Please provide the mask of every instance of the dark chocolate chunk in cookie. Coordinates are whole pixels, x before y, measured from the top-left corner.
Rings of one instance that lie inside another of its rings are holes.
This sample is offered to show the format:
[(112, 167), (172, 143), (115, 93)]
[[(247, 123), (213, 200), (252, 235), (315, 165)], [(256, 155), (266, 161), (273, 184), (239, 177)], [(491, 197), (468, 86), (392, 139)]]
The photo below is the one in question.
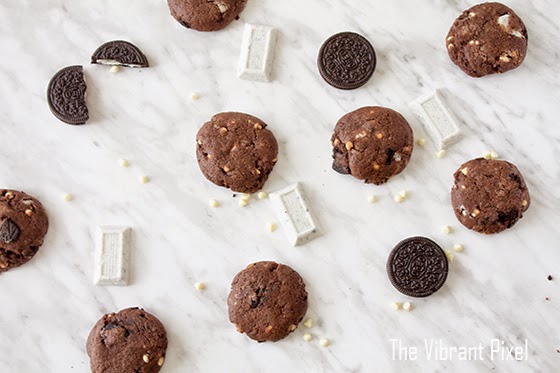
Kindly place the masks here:
[(497, 233), (513, 226), (523, 215), (530, 205), (530, 196), (523, 177), (517, 167), (511, 163), (501, 160), (490, 160), (482, 158), (476, 158), (465, 163), (454, 173), (454, 184), (451, 191), (451, 201), (457, 219), (466, 227), (477, 232), (487, 234)]
[(244, 333), (250, 338), (259, 342), (276, 341), (283, 339), (296, 329), (307, 311), (307, 294), (304, 281), (298, 273), (288, 266), (272, 262), (258, 262), (250, 265), (236, 276), (233, 281), (228, 299), (229, 318), (240, 333)]
[(147, 58), (141, 50), (130, 42), (119, 40), (107, 42), (100, 46), (93, 54), (91, 58), (91, 64), (114, 65), (132, 67), (147, 68), (149, 65)]
[(321, 75), (327, 83), (336, 88), (347, 90), (355, 89), (362, 86), (368, 82), (375, 70), (377, 61), (374, 49), (370, 42), (364, 37), (358, 34), (351, 32), (344, 32), (332, 36), (324, 42), (319, 52), (317, 64)]
[(240, 113), (229, 112), (214, 115), (211, 120), (203, 125), (197, 133), (197, 157), (199, 166), (205, 177), (216, 185), (228, 188), (236, 192), (247, 193), (253, 193), (258, 191), (263, 187), (277, 160), (278, 154), (278, 145), (274, 136), (263, 121), (251, 115)]
[(343, 116), (338, 122), (331, 139), (333, 150), (333, 170), (343, 174), (350, 174), (360, 180), (378, 185), (386, 182), (393, 176), (402, 172), (409, 162), (413, 148), (413, 135), (411, 127), (402, 115), (391, 109), (380, 107), (364, 107)]
[(168, 343), (166, 331), (163, 325), (156, 317), (140, 308), (128, 308), (118, 312), (104, 315), (95, 325), (91, 331), (86, 344), (87, 353), (90, 358), (90, 365), (92, 373), (121, 373), (125, 372), (154, 373), (159, 372), (165, 360), (166, 349)]
[(52, 113), (60, 120), (68, 124), (75, 125), (85, 124), (89, 117), (89, 113), (86, 104), (85, 96), (87, 87), (84, 77), (82, 66), (69, 66), (57, 72), (50, 81), (47, 91), (47, 98), (49, 107)]
[(495, 73), (502, 73), (517, 68), (523, 61), (526, 55), (528, 39), (527, 29), (518, 15), (510, 8), (500, 3), (490, 2), (476, 5), (465, 11), (456, 19), (449, 32), (446, 39), (446, 45), (450, 59), (467, 74), (473, 77), (480, 77)]
[(172, 16), (181, 24), (185, 27), (200, 31), (217, 31), (222, 29), (229, 25), (233, 20), (238, 19), (239, 15), (245, 7), (247, 0), (168, 0), (168, 5)]
[(42, 244), (48, 229), (48, 219), (44, 209), (40, 202), (34, 198), (22, 192), (4, 189), (0, 191), (0, 272), (8, 271), (12, 268), (17, 267), (29, 261), (36, 253)]
[(412, 237), (402, 241), (396, 245), (389, 255), (387, 262), (387, 272), (390, 281), (397, 290), (403, 294), (413, 297), (426, 297), (438, 291), (445, 283), (448, 273), (448, 263), (446, 255), (439, 245), (430, 239), (423, 237)]

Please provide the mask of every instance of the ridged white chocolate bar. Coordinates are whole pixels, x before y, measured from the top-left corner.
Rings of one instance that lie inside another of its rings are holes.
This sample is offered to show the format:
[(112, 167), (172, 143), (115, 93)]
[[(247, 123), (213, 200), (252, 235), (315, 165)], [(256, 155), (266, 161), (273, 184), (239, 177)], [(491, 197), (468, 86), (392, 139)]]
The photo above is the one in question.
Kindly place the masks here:
[(276, 42), (276, 30), (269, 26), (245, 24), (245, 26), (241, 48), (241, 53), (238, 68), (238, 77), (242, 79), (263, 82), (269, 82), (271, 73), (274, 54), (274, 50)]
[(459, 138), (460, 134), (460, 128), (458, 122), (437, 90), (432, 93), (422, 96), (410, 104), (412, 110), (419, 120), (428, 134), (439, 150), (445, 149)]
[(295, 246), (302, 245), (314, 239), (322, 234), (313, 217), (307, 205), (306, 200), (303, 194), (299, 183), (297, 183), (270, 194), (269, 197), (281, 222), (290, 242)]
[(128, 285), (129, 279), (130, 236), (131, 229), (127, 227), (105, 226), (100, 228), (100, 236), (96, 251), (96, 258), (94, 280), (95, 285), (109, 285), (124, 286)]

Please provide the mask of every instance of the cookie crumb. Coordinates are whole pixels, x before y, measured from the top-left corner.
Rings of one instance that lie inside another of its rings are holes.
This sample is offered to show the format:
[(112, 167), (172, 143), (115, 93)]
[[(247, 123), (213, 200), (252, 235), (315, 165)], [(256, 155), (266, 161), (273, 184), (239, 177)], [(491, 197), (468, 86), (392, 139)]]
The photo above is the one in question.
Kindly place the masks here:
[(73, 196), (71, 194), (67, 193), (66, 192), (63, 196), (63, 199), (68, 202), (73, 200)]
[(110, 68), (110, 72), (114, 74), (118, 73), (120, 69), (119, 66), (115, 65)]
[(548, 301), (550, 300), (549, 297), (545, 297), (545, 300)]
[(444, 158), (446, 156), (446, 152), (445, 150), (441, 150), (436, 153), (436, 157), (440, 159)]
[(552, 281), (553, 279), (552, 275), (548, 275), (547, 279), (549, 280), (547, 281)]
[(139, 178), (140, 183), (145, 184), (149, 182), (150, 180), (149, 176), (143, 175)]
[(313, 326), (313, 320), (311, 319), (307, 319), (303, 324), (304, 326), (308, 328), (312, 328)]
[(391, 307), (395, 310), (399, 310), (401, 307), (401, 303), (399, 302), (393, 302), (392, 304), (391, 302)]
[(412, 308), (412, 304), (409, 302), (405, 302), (402, 306), (403, 310), (407, 311), (407, 312), (411, 311)]
[(464, 248), (462, 244), (455, 244), (453, 248), (455, 252), (459, 252), (457, 253), (463, 252)]
[(260, 200), (263, 200), (267, 198), (268, 196), (268, 194), (266, 192), (262, 191), (257, 194), (259, 195), (257, 195)]
[(199, 99), (200, 97), (200, 95), (198, 93), (194, 92), (192, 92), (190, 96), (191, 100), (195, 101)]
[(328, 347), (330, 345), (330, 341), (328, 339), (324, 338), (321, 338), (319, 342), (320, 346), (324, 347)]
[(204, 283), (200, 282), (198, 282), (194, 284), (194, 287), (197, 291), (201, 291), (205, 289), (205, 287)]
[(370, 204), (372, 204), (378, 201), (377, 200), (377, 199), (375, 195), (369, 195), (367, 199)]
[(425, 146), (426, 142), (427, 141), (423, 138), (421, 138), (417, 140), (417, 144), (420, 146)]
[(313, 336), (309, 333), (305, 333), (303, 336), (303, 340), (307, 342), (311, 341), (313, 338)]
[(273, 232), (276, 230), (276, 224), (272, 223), (267, 223), (267, 226), (266, 227), (268, 232), (272, 233)]
[(209, 206), (213, 208), (216, 208), (220, 206), (219, 201), (215, 200), (216, 199), (211, 199), (209, 202)]
[(125, 168), (129, 166), (129, 161), (125, 159), (119, 159), (119, 164), (120, 166)]
[(453, 232), (452, 228), (448, 225), (446, 225), (441, 228), (442, 233), (447, 234), (451, 234)]

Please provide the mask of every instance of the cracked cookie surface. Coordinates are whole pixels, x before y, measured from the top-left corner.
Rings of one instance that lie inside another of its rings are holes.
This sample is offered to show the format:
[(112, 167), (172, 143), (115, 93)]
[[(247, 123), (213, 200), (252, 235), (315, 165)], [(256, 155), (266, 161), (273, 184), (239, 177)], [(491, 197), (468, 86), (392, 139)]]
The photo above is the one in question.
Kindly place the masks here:
[(4, 272), (28, 262), (37, 252), (43, 243), (44, 237), (48, 230), (48, 218), (44, 209), (39, 201), (23, 192), (12, 190), (2, 189), (0, 192), (0, 272)]
[(456, 19), (449, 32), (446, 39), (446, 46), (450, 59), (468, 75), (472, 77), (480, 77), (496, 73), (503, 73), (516, 68), (522, 63), (526, 56), (528, 39), (527, 29), (519, 16), (510, 8), (500, 3), (490, 2), (476, 5), (465, 11)]
[(347, 114), (338, 121), (331, 139), (333, 150), (333, 169), (342, 174), (350, 174), (360, 180), (378, 185), (386, 182), (393, 176), (402, 172), (409, 162), (413, 148), (413, 132), (405, 118), (399, 113), (391, 109), (380, 107), (364, 107)]
[(185, 27), (200, 31), (218, 31), (228, 26), (233, 20), (237, 19), (239, 15), (245, 7), (247, 0), (168, 0), (168, 5), (172, 16)]
[(87, 353), (90, 358), (91, 373), (121, 373), (125, 372), (154, 373), (159, 372), (165, 360), (165, 355), (168, 342), (165, 327), (156, 317), (140, 308), (128, 308), (118, 312), (104, 315), (95, 325), (91, 331), (86, 344)]
[(199, 129), (197, 136), (197, 158), (199, 166), (204, 176), (216, 185), (228, 188), (236, 192), (245, 193), (255, 193), (263, 187), (277, 160), (278, 154), (278, 143), (270, 130), (266, 129), (267, 125), (260, 119), (250, 115), (241, 113), (228, 112), (215, 115)]
[(296, 329), (307, 311), (307, 294), (304, 281), (298, 273), (286, 265), (266, 261), (252, 264), (236, 275), (232, 283), (228, 301), (229, 318), (240, 333), (244, 333), (250, 338), (259, 342), (276, 341), (283, 339)]
[(464, 163), (454, 174), (454, 183), (451, 193), (452, 205), (457, 219), (467, 228), (483, 234), (489, 234), (498, 233), (513, 226), (523, 215), (530, 205), (530, 196), (524, 179), (517, 167), (511, 163), (501, 160), (489, 160), (482, 158), (477, 158)]

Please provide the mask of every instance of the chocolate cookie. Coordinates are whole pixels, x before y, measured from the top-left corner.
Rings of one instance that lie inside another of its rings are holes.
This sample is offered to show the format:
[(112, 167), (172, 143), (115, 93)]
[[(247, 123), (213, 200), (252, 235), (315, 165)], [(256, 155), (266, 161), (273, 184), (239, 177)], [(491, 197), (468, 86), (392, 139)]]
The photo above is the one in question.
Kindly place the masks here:
[(303, 280), (300, 275), (288, 266), (272, 262), (258, 262), (250, 265), (236, 276), (233, 281), (228, 299), (229, 318), (240, 333), (244, 333), (250, 338), (259, 342), (276, 341), (283, 339), (295, 330), (307, 311), (307, 294)]
[(456, 19), (447, 36), (446, 42), (448, 53), (452, 61), (471, 77), (480, 77), (495, 73), (502, 73), (517, 68), (523, 61), (526, 55), (528, 38), (526, 27), (523, 22), (513, 10), (500, 3), (490, 2), (476, 5), (465, 11)]
[(247, 193), (253, 193), (258, 191), (263, 187), (277, 160), (278, 152), (278, 144), (272, 132), (266, 129), (267, 125), (261, 120), (248, 114), (229, 112), (215, 115), (199, 129), (197, 136), (197, 157), (199, 166), (205, 177), (216, 185), (228, 188), (236, 192)]
[(159, 320), (154, 316), (140, 308), (128, 308), (115, 313), (106, 314), (95, 324), (88, 337), (86, 347), (90, 361), (91, 373), (121, 373), (125, 372), (154, 373), (159, 372), (164, 362), (168, 342), (165, 328)]
[(409, 162), (413, 148), (413, 132), (405, 118), (399, 113), (391, 109), (380, 107), (364, 107), (343, 116), (338, 122), (331, 139), (333, 147), (333, 169), (342, 174), (350, 174), (360, 180), (378, 185), (387, 182), (389, 178), (402, 172)]
[(52, 113), (60, 120), (68, 124), (75, 125), (85, 124), (89, 117), (88, 109), (86, 105), (85, 96), (87, 87), (84, 77), (82, 66), (69, 66), (57, 72), (50, 81), (47, 91), (47, 98), (49, 107)]
[(187, 28), (191, 28), (200, 31), (217, 31), (222, 29), (229, 25), (233, 20), (238, 19), (239, 15), (245, 7), (247, 0), (168, 0), (168, 4), (172, 15), (177, 21)]
[(24, 193), (13, 190), (2, 189), (0, 192), (0, 272), (5, 272), (12, 268), (17, 267), (29, 261), (37, 252), (43, 243), (44, 237), (48, 230), (48, 219), (44, 209), (40, 202), (35, 198)]
[(430, 239), (423, 237), (412, 237), (402, 241), (396, 245), (389, 255), (387, 262), (387, 272), (390, 281), (397, 290), (403, 294), (413, 297), (426, 297), (438, 291), (445, 283), (448, 273), (448, 261), (446, 255), (439, 245)]
[(145, 68), (149, 67), (148, 60), (141, 50), (130, 42), (119, 40), (107, 42), (100, 46), (93, 54), (91, 58), (91, 64), (112, 65)]
[(344, 32), (332, 36), (323, 44), (319, 52), (317, 64), (321, 75), (327, 83), (336, 88), (347, 90), (355, 89), (364, 85), (371, 77), (376, 67), (376, 55), (373, 47), (369, 41), (364, 37), (358, 34), (350, 32)]
[(513, 226), (523, 215), (530, 205), (530, 198), (528, 190), (522, 175), (516, 166), (506, 161), (477, 158), (464, 163), (454, 174), (454, 184), (451, 191), (451, 201), (457, 219), (466, 227), (477, 232), (487, 234), (497, 233)]

